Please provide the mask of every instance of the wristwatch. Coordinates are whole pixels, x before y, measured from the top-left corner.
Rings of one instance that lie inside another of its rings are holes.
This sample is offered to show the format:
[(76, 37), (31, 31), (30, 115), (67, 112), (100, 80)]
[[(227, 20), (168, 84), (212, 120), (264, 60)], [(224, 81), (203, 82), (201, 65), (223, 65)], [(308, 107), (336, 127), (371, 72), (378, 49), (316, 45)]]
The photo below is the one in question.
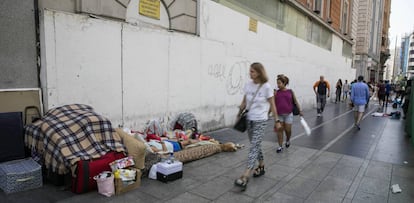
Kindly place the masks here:
[(282, 122), (278, 119), (274, 121), (277, 123), (279, 123)]

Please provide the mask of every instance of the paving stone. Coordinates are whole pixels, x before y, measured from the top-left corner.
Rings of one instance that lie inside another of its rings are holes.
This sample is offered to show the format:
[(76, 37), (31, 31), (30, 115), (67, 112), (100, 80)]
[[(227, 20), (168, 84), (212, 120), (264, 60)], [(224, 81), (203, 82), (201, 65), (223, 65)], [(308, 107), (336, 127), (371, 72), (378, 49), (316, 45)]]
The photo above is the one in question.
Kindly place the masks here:
[(221, 175), (221, 177), (227, 177), (234, 180), (239, 177), (243, 174), (246, 168), (246, 164), (244, 163), (242, 163), (237, 166), (232, 167), (234, 168), (228, 169), (226, 170), (224, 174)]
[(316, 191), (312, 193), (306, 201), (308, 203), (319, 203), (323, 202), (336, 203), (341, 203), (343, 199), (343, 196), (335, 193), (331, 193), (325, 192)]
[(284, 165), (290, 167), (296, 168), (300, 166), (308, 159), (300, 156), (290, 156), (285, 158), (284, 158), (277, 162), (279, 164)]
[(404, 177), (405, 178), (409, 179), (414, 180), (414, 167), (410, 167), (400, 166), (394, 165), (393, 167), (392, 176)]
[(236, 202), (245, 203), (254, 202), (256, 201), (252, 198), (244, 194), (242, 193), (244, 192), (227, 192), (221, 196), (216, 200), (213, 202), (218, 203), (223, 203)]
[(257, 198), (273, 187), (277, 184), (277, 181), (273, 179), (262, 176), (263, 177), (251, 178), (250, 178), (246, 191), (245, 190), (244, 194), (249, 196), (253, 198)]
[(285, 186), (281, 188), (279, 192), (294, 196), (299, 197), (304, 199), (308, 197), (312, 192), (320, 183), (321, 182), (316, 180), (300, 177), (299, 178), (298, 176), (294, 178), (288, 183)]
[(347, 166), (342, 164), (338, 164), (330, 171), (329, 176), (331, 176), (342, 179), (352, 181), (357, 175), (360, 169), (361, 168)]
[(387, 198), (383, 196), (379, 195), (372, 194), (361, 191), (357, 191), (352, 201), (352, 203), (387, 203)]
[[(317, 165), (321, 167), (329, 168), (333, 168), (337, 163), (341, 156), (333, 157), (330, 156), (332, 155), (322, 155), (317, 158), (317, 159), (313, 161), (313, 164)], [(333, 152), (332, 154), (334, 154)]]
[(210, 200), (214, 200), (234, 187), (234, 179), (232, 179), (225, 177), (218, 177), (198, 186), (192, 189), (191, 192), (205, 198)]
[(161, 182), (157, 180), (145, 179), (143, 179), (141, 184), (142, 190), (145, 193), (151, 195), (157, 194), (156, 197), (161, 200), (170, 199), (175, 196), (182, 194), (182, 193), (186, 192), (192, 188), (197, 186), (201, 184), (199, 181), (192, 178), (185, 174), (187, 172), (184, 172), (183, 177), (184, 178), (180, 179), (166, 183)]
[(184, 172), (185, 174), (184, 175), (188, 176), (196, 180), (199, 180), (204, 181), (212, 179), (225, 173), (226, 172), (226, 168), (217, 164), (205, 163), (205, 164), (195, 168), (193, 168), (190, 170), (185, 170)]
[(322, 167), (318, 165), (311, 164), (303, 170), (301, 171), (303, 172), (299, 173), (299, 176), (313, 179), (318, 180), (322, 180), (328, 175), (331, 170), (331, 168)]
[(340, 179), (335, 177), (329, 176), (324, 180), (322, 181), (320, 185), (316, 188), (315, 192), (328, 193), (334, 193), (336, 197), (338, 194), (339, 196), (344, 197), (352, 183), (352, 181)]
[(267, 203), (303, 203), (304, 201), (305, 200), (298, 197), (293, 196), (277, 192), (279, 193), (275, 193), (273, 196), (262, 202)]
[(409, 179), (405, 177), (393, 176), (391, 181), (391, 185), (396, 184), (398, 184), (403, 192), (394, 194), (390, 191), (389, 194), (389, 202), (414, 202), (414, 181), (413, 179)]
[(212, 202), (209, 200), (194, 194), (187, 192), (186, 193), (179, 195), (174, 198), (170, 200), (164, 202), (166, 203), (175, 203), (192, 202), (203, 203)]
[(214, 160), (208, 163), (209, 164), (211, 164), (221, 166), (224, 168), (231, 168), (241, 163), (245, 163), (247, 161), (248, 153), (246, 152), (221, 152), (226, 154), (226, 156), (219, 159)]
[(272, 178), (276, 180), (281, 180), (290, 174), (295, 172), (295, 168), (293, 168), (277, 164), (275, 164), (265, 168), (266, 172), (266, 177), (268, 177)]
[(344, 155), (336, 153), (325, 151), (320, 155), (320, 157), (325, 158), (332, 158), (337, 160), (341, 159)]
[(363, 177), (359, 186), (357, 190), (362, 192), (371, 194), (380, 195), (387, 197), (390, 186), (390, 182), (383, 179), (368, 177)]
[(357, 168), (361, 167), (364, 161), (365, 160), (360, 158), (344, 155), (338, 162), (338, 164), (341, 164), (347, 166), (353, 167), (357, 167)]
[(368, 177), (378, 178), (386, 180), (390, 181), (389, 180), (391, 179), (392, 165), (392, 164), (385, 163), (376, 161), (371, 161), (369, 164), (367, 169), (364, 175)]

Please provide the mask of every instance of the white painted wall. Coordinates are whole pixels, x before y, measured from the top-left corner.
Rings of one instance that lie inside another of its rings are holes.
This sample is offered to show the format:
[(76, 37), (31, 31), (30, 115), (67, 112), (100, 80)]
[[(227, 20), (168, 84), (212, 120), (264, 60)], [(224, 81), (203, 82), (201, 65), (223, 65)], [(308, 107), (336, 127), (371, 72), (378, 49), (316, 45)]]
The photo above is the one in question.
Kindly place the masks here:
[(82, 15), (51, 11), (44, 11), (42, 39), (42, 80), (46, 109), (69, 103), (83, 103), (91, 105), (100, 113), (110, 118), (115, 127), (119, 124), (135, 129), (142, 129), (146, 121), (153, 118), (159, 118), (166, 122), (178, 112), (193, 112), (201, 125), (201, 130), (206, 131), (231, 125), (234, 121), (237, 108), (241, 101), (243, 84), (248, 80), (249, 64), (256, 61), (263, 62), (273, 85), (275, 76), (282, 73), (290, 77), (291, 85), (305, 108), (313, 108), (315, 102), (312, 86), (322, 73), (333, 86), (338, 78), (352, 80), (355, 74), (351, 66), (351, 60), (342, 57), (342, 40), (333, 36), (333, 47), (331, 52), (258, 22), (258, 33), (248, 31), (248, 17), (208, 0), (201, 0), (200, 36), (169, 32), (164, 29), (89, 18)]

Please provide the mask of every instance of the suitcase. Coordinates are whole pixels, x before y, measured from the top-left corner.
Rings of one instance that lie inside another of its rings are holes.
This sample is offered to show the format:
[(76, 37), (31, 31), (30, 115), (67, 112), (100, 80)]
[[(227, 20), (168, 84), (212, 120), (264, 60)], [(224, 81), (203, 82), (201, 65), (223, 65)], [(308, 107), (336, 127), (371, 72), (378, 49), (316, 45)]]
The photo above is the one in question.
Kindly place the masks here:
[(183, 165), (182, 162), (178, 161), (173, 161), (175, 162), (164, 162), (157, 164), (157, 180), (164, 182), (172, 181), (177, 179), (182, 178), (183, 173), (182, 168)]
[(9, 112), (7, 113), (0, 113), (0, 137), (2, 141), (0, 143), (0, 162), (8, 161), (17, 159), (21, 159), (25, 157), (24, 139), (23, 132), (22, 112)]
[(79, 194), (87, 192), (93, 190), (97, 189), (97, 184), (93, 177), (104, 171), (112, 171), (109, 164), (115, 160), (124, 158), (126, 156), (122, 153), (118, 152), (112, 152), (112, 151), (97, 159), (91, 160), (82, 160), (78, 161), (77, 166), (75, 173), (76, 177), (72, 177), (72, 192)]

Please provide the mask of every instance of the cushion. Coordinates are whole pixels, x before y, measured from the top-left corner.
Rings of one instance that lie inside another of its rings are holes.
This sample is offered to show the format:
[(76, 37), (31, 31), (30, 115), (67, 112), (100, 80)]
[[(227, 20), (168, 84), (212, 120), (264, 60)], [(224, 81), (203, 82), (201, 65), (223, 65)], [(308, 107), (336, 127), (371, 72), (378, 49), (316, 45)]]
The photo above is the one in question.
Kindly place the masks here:
[(144, 168), (145, 156), (146, 148), (145, 144), (132, 136), (122, 130), (123, 129), (118, 128), (114, 130), (116, 131), (116, 132), (121, 138), (123, 143), (127, 149), (128, 153), (128, 156), (132, 156), (135, 163), (135, 168), (143, 169)]
[(174, 153), (174, 158), (184, 163), (204, 158), (220, 152), (221, 152), (221, 148), (220, 145), (216, 144), (204, 144), (206, 145), (196, 146), (198, 147), (187, 148), (185, 149)]

